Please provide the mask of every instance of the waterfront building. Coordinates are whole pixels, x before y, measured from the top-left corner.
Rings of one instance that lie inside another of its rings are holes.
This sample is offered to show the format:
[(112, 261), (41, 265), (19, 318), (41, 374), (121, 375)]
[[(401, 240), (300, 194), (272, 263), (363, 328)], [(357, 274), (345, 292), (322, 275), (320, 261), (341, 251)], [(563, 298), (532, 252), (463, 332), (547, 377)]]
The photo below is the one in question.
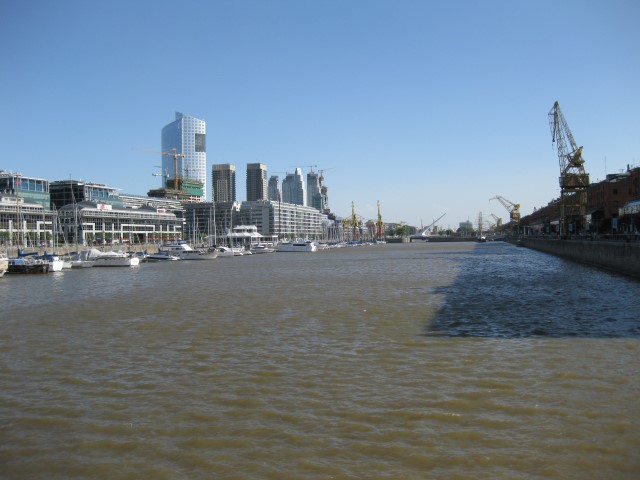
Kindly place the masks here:
[(206, 148), (206, 121), (177, 112), (174, 121), (162, 128), (161, 137), (162, 152), (175, 152), (184, 156), (177, 157), (177, 172), (175, 167), (173, 155), (162, 154), (162, 170), (168, 173), (168, 178), (182, 178), (196, 181), (202, 184), (202, 194), (199, 200), (204, 201), (207, 195)]
[(15, 195), (22, 197), (28, 201), (37, 203), (42, 205), (45, 210), (50, 210), (50, 195), (49, 191), (50, 185), (50, 181), (31, 177), (27, 177), (19, 173), (8, 172), (0, 169), (0, 194)]
[(255, 225), (259, 233), (265, 237), (274, 237), (281, 240), (286, 239), (306, 238), (313, 239), (326, 239), (328, 230), (333, 223), (328, 217), (312, 207), (282, 202), (277, 202), (266, 200), (246, 202), (241, 202), (238, 223), (245, 225)]
[(474, 231), (473, 224), (471, 221), (467, 220), (466, 222), (460, 222), (458, 231), (464, 236), (471, 235)]
[[(587, 188), (586, 220), (591, 234), (606, 234), (631, 233), (640, 229), (639, 220), (632, 207), (640, 198), (640, 167), (627, 167), (627, 171), (607, 175), (605, 180), (590, 184)], [(530, 214), (522, 218), (520, 222), (527, 234), (540, 235), (555, 235), (559, 234), (560, 203), (559, 199), (555, 199), (545, 206), (537, 209)]]
[(147, 192), (148, 197), (171, 200), (188, 203), (201, 202), (204, 194), (203, 191), (203, 184), (199, 181), (188, 179), (179, 179), (177, 189), (169, 182), (169, 188), (152, 189)]
[(305, 187), (301, 169), (297, 167), (294, 174), (288, 173), (282, 183), (282, 202), (303, 206), (305, 205)]
[(66, 205), (86, 201), (101, 203), (106, 203), (116, 207), (122, 207), (122, 203), (118, 197), (118, 190), (103, 184), (73, 180), (62, 180), (50, 182), (50, 191), (51, 205), (59, 210)]
[[(119, 194), (118, 196), (123, 208), (138, 208), (146, 206), (167, 211), (173, 213), (184, 212), (183, 204), (179, 200), (146, 196), (127, 194)], [(177, 216), (184, 216), (181, 214)]]
[(267, 166), (261, 163), (252, 163), (247, 164), (246, 177), (246, 200), (248, 201), (267, 200)]
[(237, 202), (200, 202), (202, 203), (185, 204), (184, 221), (184, 239), (194, 244), (204, 244), (210, 246), (219, 244), (224, 242), (225, 235), (232, 230), (233, 225), (239, 224), (238, 213), (241, 205)]
[(58, 210), (58, 214), (63, 233), (67, 242), (85, 245), (120, 243), (140, 244), (175, 240), (181, 237), (183, 224), (183, 219), (163, 209), (146, 205), (135, 208), (114, 207), (114, 205), (89, 201), (83, 201), (64, 206)]
[(212, 165), (212, 198), (214, 203), (236, 202), (236, 170), (234, 165), (226, 163), (227, 164), (216, 164)]
[(273, 175), (269, 178), (268, 185), (268, 200), (279, 202), (283, 200), (282, 199), (279, 183), (279, 178), (277, 175)]
[(53, 224), (54, 212), (38, 201), (33, 201), (20, 195), (0, 193), (0, 245), (9, 246), (17, 245), (24, 247), (30, 246), (37, 247), (53, 238)]

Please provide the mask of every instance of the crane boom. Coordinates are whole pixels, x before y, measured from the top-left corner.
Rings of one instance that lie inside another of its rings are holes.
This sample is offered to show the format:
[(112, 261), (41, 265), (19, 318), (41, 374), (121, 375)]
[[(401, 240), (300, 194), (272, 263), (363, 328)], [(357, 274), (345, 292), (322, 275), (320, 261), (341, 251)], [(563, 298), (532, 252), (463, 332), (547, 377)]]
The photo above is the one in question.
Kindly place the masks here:
[(587, 198), (586, 193), (589, 182), (589, 176), (586, 172), (584, 166), (585, 161), (582, 157), (583, 147), (576, 144), (575, 140), (557, 101), (556, 101), (548, 115), (550, 128), (552, 136), (552, 143), (556, 144), (559, 162), (560, 172), (559, 182), (561, 190), (560, 227), (560, 234), (564, 237), (567, 233), (567, 227), (578, 229), (585, 226), (585, 218)]
[(156, 151), (145, 149), (138, 149), (145, 152), (157, 154), (172, 156), (174, 163), (174, 188), (176, 191), (179, 190), (179, 178), (180, 176), (178, 172), (178, 158), (187, 156), (185, 154), (177, 153), (177, 148), (171, 148), (172, 152), (166, 152)]
[(552, 143), (556, 143), (558, 153), (561, 175), (574, 174), (585, 175), (583, 164), (586, 163), (582, 157), (582, 146), (577, 146), (572, 133), (561, 110), (557, 100), (549, 113), (549, 120), (552, 137)]
[(520, 204), (514, 203), (499, 195), (494, 196), (489, 200), (493, 200), (495, 199), (499, 201), (505, 208), (509, 212), (510, 216), (510, 220), (516, 223), (519, 223), (520, 217), (520, 211), (519, 213)]
[(378, 199), (377, 204), (378, 212), (376, 224), (376, 237), (379, 241), (384, 239), (384, 223), (382, 220), (382, 218), (380, 210), (380, 203)]

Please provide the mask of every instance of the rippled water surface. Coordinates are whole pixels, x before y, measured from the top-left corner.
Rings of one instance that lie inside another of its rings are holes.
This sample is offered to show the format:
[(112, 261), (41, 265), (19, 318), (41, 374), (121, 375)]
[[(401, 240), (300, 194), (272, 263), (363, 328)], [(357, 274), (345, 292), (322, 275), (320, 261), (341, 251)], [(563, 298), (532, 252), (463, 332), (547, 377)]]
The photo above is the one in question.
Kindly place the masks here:
[(72, 270), (43, 276), (6, 276), (0, 280), (0, 477), (15, 478), (422, 479), (426, 478), (635, 479), (640, 471), (640, 283), (529, 250), (499, 243), (385, 245), (302, 254), (277, 253), (203, 262), (146, 263), (137, 268)]

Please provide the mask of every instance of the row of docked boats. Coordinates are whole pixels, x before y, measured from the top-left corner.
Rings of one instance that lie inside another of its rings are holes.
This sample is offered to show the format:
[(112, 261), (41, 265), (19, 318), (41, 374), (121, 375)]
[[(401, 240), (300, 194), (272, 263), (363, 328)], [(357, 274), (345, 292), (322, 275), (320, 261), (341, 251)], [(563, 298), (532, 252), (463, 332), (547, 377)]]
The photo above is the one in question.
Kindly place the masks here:
[(267, 243), (259, 243), (244, 247), (215, 246), (207, 248), (193, 248), (185, 241), (161, 245), (158, 249), (157, 253), (112, 251), (102, 251), (94, 248), (81, 251), (70, 255), (60, 256), (53, 254), (40, 255), (19, 253), (18, 258), (7, 258), (6, 254), (0, 253), (0, 277), (7, 273), (44, 273), (60, 271), (67, 268), (110, 267), (129, 267), (136, 266), (143, 262), (157, 262), (187, 260), (211, 260), (221, 257), (232, 257), (246, 255), (280, 252), (313, 252), (326, 249), (353, 245), (345, 244), (332, 244), (320, 243), (309, 240), (294, 240), (275, 244)]
[(18, 257), (14, 258), (7, 258), (6, 254), (0, 254), (0, 277), (5, 273), (14, 274), (42, 274), (61, 271), (68, 268), (124, 266), (131, 266), (138, 265), (141, 258), (131, 253), (110, 251), (111, 252), (103, 252), (96, 249), (91, 249), (82, 251), (74, 255), (62, 256), (46, 253), (42, 255), (19, 253)]

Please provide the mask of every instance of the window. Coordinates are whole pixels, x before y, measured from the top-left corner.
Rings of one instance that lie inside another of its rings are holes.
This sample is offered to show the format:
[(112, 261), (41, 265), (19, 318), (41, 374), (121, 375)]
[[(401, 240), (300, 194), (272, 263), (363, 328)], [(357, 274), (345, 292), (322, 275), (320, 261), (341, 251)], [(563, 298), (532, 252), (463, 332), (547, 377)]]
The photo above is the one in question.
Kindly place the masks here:
[(197, 133), (195, 135), (195, 151), (198, 152), (206, 152), (206, 135)]

